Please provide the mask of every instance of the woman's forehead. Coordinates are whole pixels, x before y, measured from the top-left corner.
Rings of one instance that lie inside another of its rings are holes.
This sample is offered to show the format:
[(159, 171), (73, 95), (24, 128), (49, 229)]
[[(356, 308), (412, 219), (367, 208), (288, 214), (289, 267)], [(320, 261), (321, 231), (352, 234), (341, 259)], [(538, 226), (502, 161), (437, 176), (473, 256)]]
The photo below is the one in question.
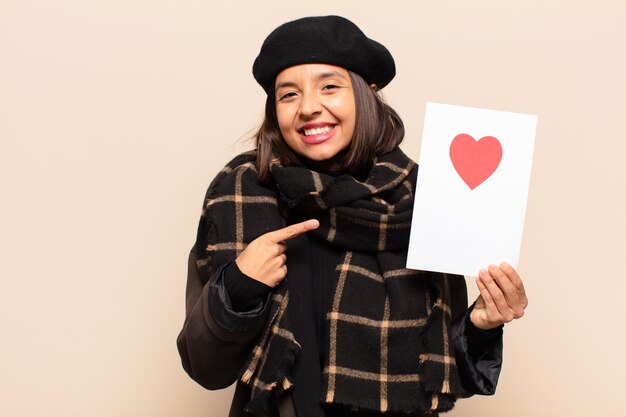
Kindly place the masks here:
[(277, 86), (281, 83), (286, 82), (296, 82), (304, 80), (315, 80), (333, 77), (343, 78), (349, 81), (349, 73), (345, 68), (327, 64), (322, 64), (315, 63), (311, 64), (302, 64), (286, 68), (278, 74), (275, 81)]

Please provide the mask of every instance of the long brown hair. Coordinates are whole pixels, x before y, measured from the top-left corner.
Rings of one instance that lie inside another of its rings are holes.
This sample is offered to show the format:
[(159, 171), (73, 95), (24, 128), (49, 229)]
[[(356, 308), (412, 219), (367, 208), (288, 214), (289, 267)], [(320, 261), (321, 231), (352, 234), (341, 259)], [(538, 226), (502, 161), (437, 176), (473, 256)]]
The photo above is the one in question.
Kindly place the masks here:
[[(344, 172), (359, 176), (363, 175), (367, 172), (376, 156), (390, 152), (402, 142), (405, 132), (403, 123), (396, 111), (391, 108), (383, 99), (380, 94), (367, 84), (361, 76), (349, 71), (350, 78), (355, 99), (355, 127), (352, 139), (342, 161), (342, 168)], [(265, 118), (256, 135), (258, 180), (265, 185), (272, 181), (269, 169), (273, 151), (281, 160), (281, 164), (285, 166), (303, 166), (300, 158), (287, 144), (281, 134), (277, 119), (275, 89), (273, 85), (269, 90), (265, 106)]]

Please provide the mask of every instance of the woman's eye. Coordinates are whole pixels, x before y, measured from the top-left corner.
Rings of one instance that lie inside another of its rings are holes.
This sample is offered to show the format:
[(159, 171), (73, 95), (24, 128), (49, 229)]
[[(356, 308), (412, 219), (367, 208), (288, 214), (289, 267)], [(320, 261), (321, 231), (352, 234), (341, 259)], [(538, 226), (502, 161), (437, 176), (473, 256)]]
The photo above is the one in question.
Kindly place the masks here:
[(283, 101), (294, 97), (296, 96), (296, 93), (294, 92), (287, 92), (279, 97), (279, 101)]
[(339, 88), (339, 86), (334, 84), (328, 84), (323, 87), (324, 90), (331, 90)]

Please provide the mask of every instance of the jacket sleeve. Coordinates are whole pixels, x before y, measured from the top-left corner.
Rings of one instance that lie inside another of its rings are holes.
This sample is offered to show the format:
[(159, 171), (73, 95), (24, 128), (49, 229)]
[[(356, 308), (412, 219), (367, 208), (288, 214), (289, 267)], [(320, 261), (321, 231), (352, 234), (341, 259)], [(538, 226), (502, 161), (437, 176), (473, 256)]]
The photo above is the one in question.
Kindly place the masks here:
[(487, 331), (476, 328), (471, 321), (469, 317), (473, 308), (473, 304), (464, 314), (456, 319), (452, 325), (452, 339), (455, 350), (455, 358), (460, 375), (464, 391), (464, 398), (475, 394), (484, 395), (494, 395), (502, 365), (503, 341), (503, 326)]
[[(183, 367), (190, 377), (204, 387), (211, 390), (225, 388), (235, 381), (253, 346), (256, 338), (264, 326), (266, 318), (266, 303), (258, 308), (247, 313), (236, 313), (229, 309), (227, 296), (223, 292), (224, 285), (220, 283), (226, 265), (219, 266), (205, 284), (197, 268), (195, 245), (189, 256), (186, 295), (186, 318), (182, 329), (176, 341)], [(218, 323), (234, 323), (227, 328)]]
[(503, 326), (487, 331), (476, 328), (470, 320), (470, 314), (473, 309), (474, 303), (467, 309), (467, 289), (464, 276), (451, 276), (450, 283), (453, 321), (451, 327), (452, 342), (455, 352), (455, 358), (463, 389), (462, 397), (468, 397), (476, 394), (481, 395), (494, 395), (502, 365), (503, 341)]

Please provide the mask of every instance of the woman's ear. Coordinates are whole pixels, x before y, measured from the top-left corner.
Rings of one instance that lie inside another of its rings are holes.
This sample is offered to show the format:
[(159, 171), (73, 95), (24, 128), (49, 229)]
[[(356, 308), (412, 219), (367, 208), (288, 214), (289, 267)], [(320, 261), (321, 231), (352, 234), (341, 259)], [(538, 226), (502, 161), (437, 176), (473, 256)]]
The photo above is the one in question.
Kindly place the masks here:
[(373, 91), (373, 92), (377, 92), (379, 90), (376, 84), (374, 83), (373, 83), (369, 85), (370, 87)]

